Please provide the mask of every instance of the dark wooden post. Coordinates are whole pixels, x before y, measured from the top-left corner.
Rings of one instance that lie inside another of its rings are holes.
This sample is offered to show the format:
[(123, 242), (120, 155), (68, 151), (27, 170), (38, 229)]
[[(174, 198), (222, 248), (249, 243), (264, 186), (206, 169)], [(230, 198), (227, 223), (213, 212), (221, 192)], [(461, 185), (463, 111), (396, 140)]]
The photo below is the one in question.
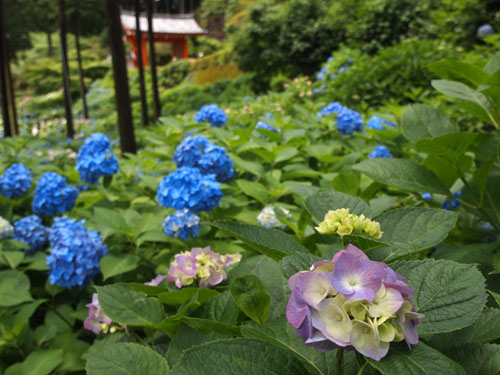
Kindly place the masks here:
[(154, 37), (153, 24), (152, 20), (153, 18), (153, 0), (147, 0), (147, 7), (148, 29), (148, 34), (150, 59), (150, 63), (152, 86), (153, 97), (154, 117), (154, 121), (157, 122), (159, 117), (161, 113), (161, 109), (158, 90), (158, 85), (156, 63), (155, 41)]
[(19, 135), (19, 130), (17, 114), (14, 85), (10, 65), (8, 46), (8, 42), (6, 40), (6, 45), (7, 65), (6, 63), (7, 71), (7, 80), (9, 83), (9, 87), (10, 107), (12, 112), (12, 116), (13, 130), (15, 135)]
[(140, 4), (139, 0), (135, 0), (135, 11), (136, 29), (137, 51), (137, 55), (139, 78), (140, 88), (141, 110), (141, 116), (142, 126), (145, 127), (148, 125), (148, 114), (146, 94), (145, 85), (144, 75), (143, 56), (143, 47), (142, 34), (140, 26)]
[(121, 152), (136, 153), (136, 145), (132, 117), (130, 96), (125, 57), (125, 51), (123, 41), (123, 32), (121, 24), (119, 5), (119, 0), (106, 0), (107, 18), (110, 36), (112, 57), (113, 70), (115, 89), (115, 97), (118, 116), (118, 123), (120, 138)]
[(67, 134), (68, 138), (74, 138), (74, 132), (72, 110), (72, 103), (70, 87), (69, 71), (67, 55), (67, 42), (66, 37), (67, 33), (67, 29), (65, 13), (65, 7), (64, 0), (59, 0), (59, 18), (60, 34), (60, 38), (62, 61), (63, 84), (64, 92), (64, 101), (66, 122)]
[(10, 96), (10, 85), (7, 72), (7, 65), (9, 62), (6, 45), (6, 37), (3, 16), (3, 5), (2, 0), (0, 0), (0, 87), (0, 91), (2, 102), (2, 112), (4, 131), (4, 137), (10, 137), (14, 135), (14, 130), (11, 107), (9, 98)]
[(76, 24), (75, 39), (77, 55), (80, 89), (80, 94), (82, 102), (83, 112), (84, 118), (87, 119), (89, 118), (88, 108), (86, 98), (86, 89), (84, 79), (84, 74), (81, 55), (80, 36), (80, 14), (81, 10), (79, 6), (79, 0), (77, 0), (76, 7), (77, 5), (76, 12)]

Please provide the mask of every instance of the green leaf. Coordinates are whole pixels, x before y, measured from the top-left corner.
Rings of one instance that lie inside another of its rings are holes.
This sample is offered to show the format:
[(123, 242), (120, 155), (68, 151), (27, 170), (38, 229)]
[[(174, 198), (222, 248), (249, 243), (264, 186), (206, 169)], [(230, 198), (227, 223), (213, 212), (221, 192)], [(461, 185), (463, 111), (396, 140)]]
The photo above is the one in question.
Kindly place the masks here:
[(500, 52), (497, 52), (493, 57), (486, 65), (483, 70), (488, 74), (491, 75), (495, 73), (499, 70), (500, 70)]
[(271, 258), (278, 261), (285, 256), (294, 252), (308, 252), (308, 250), (282, 231), (275, 229), (266, 228), (259, 226), (242, 223), (234, 221), (217, 221), (210, 224), (227, 232), (239, 239), (254, 249)]
[(241, 332), (240, 327), (226, 323), (208, 319), (204, 319), (185, 316), (181, 318), (181, 321), (189, 326), (194, 329), (201, 332), (208, 333), (213, 332), (231, 336), (241, 336)]
[(360, 179), (359, 175), (352, 173), (339, 173), (332, 181), (332, 186), (335, 191), (352, 195), (356, 195), (358, 192), (360, 184)]
[(158, 295), (158, 301), (164, 304), (171, 306), (180, 306), (188, 302), (197, 294), (197, 299), (200, 304), (202, 304), (219, 294), (216, 290), (205, 288), (193, 288), (187, 287), (176, 291), (170, 292), (163, 292)]
[(266, 188), (263, 184), (256, 182), (249, 181), (241, 179), (235, 181), (242, 191), (244, 193), (249, 196), (255, 198), (259, 202), (266, 206), (269, 200), (269, 196), (268, 192)]
[(310, 269), (314, 262), (321, 260), (321, 258), (315, 255), (304, 253), (295, 253), (285, 257), (280, 261), (280, 269), (284, 277), (288, 279), (297, 272), (306, 271)]
[(21, 251), (4, 251), (0, 253), (0, 254), (7, 265), (12, 269), (14, 269), (18, 267), (22, 262), (25, 256), (25, 253)]
[(354, 169), (365, 174), (369, 177), (378, 182), (385, 185), (394, 186), (406, 190), (418, 192), (425, 192), (449, 195), (449, 191), (443, 183), (433, 172), (422, 166), (410, 160), (393, 158), (378, 158), (364, 161), (352, 167)]
[(371, 217), (371, 211), (369, 206), (365, 201), (360, 198), (350, 195), (338, 192), (331, 192), (322, 192), (311, 195), (305, 200), (305, 204), (308, 211), (319, 221), (323, 221), (326, 213), (330, 210), (334, 210), (342, 208), (349, 208), (350, 212), (358, 215), (363, 214), (368, 217)]
[(143, 293), (135, 291), (126, 284), (114, 284), (109, 286), (99, 287), (95, 287), (97, 291), (100, 304), (105, 314), (109, 316), (114, 321), (118, 323), (137, 326), (143, 326), (156, 325), (163, 319), (165, 314), (162, 306), (156, 298), (150, 297)]
[(442, 260), (437, 261), (428, 259), (423, 261), (410, 261), (393, 264), (392, 269), (406, 277), (406, 281), (415, 291), (412, 297), (417, 312), (425, 314), (425, 318), (421, 319), (417, 329), (420, 335), (449, 332), (461, 329), (473, 323), (481, 313), (486, 300), (484, 278), (474, 265), (468, 265)]
[(232, 325), (236, 325), (237, 321), (238, 312), (238, 308), (234, 302), (229, 290), (228, 290), (210, 299), (197, 310), (196, 315), (199, 318), (208, 319), (221, 322), (227, 323)]
[(457, 160), (476, 140), (477, 134), (466, 132), (462, 132), (460, 133), (452, 133), (429, 139), (422, 139), (417, 142), (416, 145), (417, 150), (423, 151), (428, 153), (440, 155), (450, 156)]
[(367, 359), (370, 365), (385, 375), (405, 374), (406, 375), (435, 375), (439, 374), (454, 375), (466, 375), (464, 369), (458, 364), (434, 349), (421, 342), (410, 349), (403, 344), (391, 344), (391, 348), (388, 355), (378, 362), (368, 358)]
[(450, 80), (465, 80), (477, 86), (488, 82), (488, 74), (474, 65), (458, 61), (444, 60), (432, 64), (426, 67), (442, 78)]
[(492, 111), (491, 105), (486, 97), (483, 93), (474, 90), (468, 86), (460, 82), (444, 80), (433, 80), (431, 83), (434, 88), (445, 95), (471, 102), (477, 105), (484, 113), (492, 124), (498, 128), (499, 124)]
[(27, 358), (23, 362), (10, 367), (5, 373), (5, 375), (48, 375), (63, 361), (63, 350), (58, 349), (56, 350), (37, 350), (29, 354)]
[(403, 135), (411, 142), (416, 142), (421, 139), (435, 137), (450, 133), (459, 132), (460, 130), (457, 125), (453, 124), (448, 116), (447, 116), (440, 111), (432, 107), (426, 105), (416, 104), (408, 107), (404, 112), (402, 118), (402, 127)]
[(383, 234), (381, 241), (390, 245), (399, 251), (390, 258), (394, 259), (394, 255), (403, 256), (411, 252), (429, 248), (443, 241), (451, 230), (455, 227), (458, 215), (454, 211), (430, 208), (420, 208), (410, 207), (397, 210), (393, 210), (379, 216), (374, 220), (380, 223)]
[(106, 238), (113, 234), (118, 233), (125, 231), (128, 227), (126, 222), (123, 216), (119, 213), (115, 211), (101, 207), (94, 207), (94, 213), (92, 217), (92, 221), (96, 223), (100, 233), (104, 238)]
[(265, 286), (259, 278), (253, 275), (248, 275), (239, 277), (232, 281), (230, 288), (232, 296), (237, 306), (249, 317), (257, 323), (265, 323), (268, 318), (270, 306), (270, 297)]
[(168, 365), (165, 359), (155, 351), (145, 346), (132, 343), (118, 343), (104, 347), (99, 351), (93, 351), (88, 355), (86, 369), (88, 375), (168, 375), (169, 371)]
[(279, 320), (260, 325), (254, 324), (247, 324), (241, 328), (244, 337), (258, 339), (279, 347), (293, 353), (298, 359), (302, 361), (305, 367), (309, 370), (307, 373), (325, 375), (331, 373), (335, 364), (335, 351), (324, 353), (304, 344), (304, 340), (298, 336), (295, 329), (284, 319)]
[(166, 354), (166, 358), (171, 367), (175, 366), (179, 360), (183, 352), (187, 349), (194, 346), (210, 341), (214, 341), (214, 335), (216, 339), (219, 337), (214, 334), (208, 334), (197, 331), (184, 324), (182, 324), (171, 341), (168, 345), (168, 349)]
[(199, 345), (185, 351), (176, 366), (172, 371), (172, 375), (224, 375), (247, 374), (290, 375), (308, 374), (300, 361), (291, 353), (278, 347), (259, 340), (251, 339), (238, 338), (234, 339), (223, 340)]
[(495, 344), (486, 344), (480, 345), (474, 344), (470, 344), (463, 347), (454, 349), (450, 354), (450, 357), (460, 363), (465, 368), (467, 375), (485, 375), (487, 374), (496, 375), (500, 374), (500, 346)]
[(109, 254), (100, 259), (100, 265), (104, 280), (114, 276), (128, 272), (136, 269), (139, 265), (140, 259), (138, 256), (130, 254)]
[(30, 292), (30, 282), (28, 277), (20, 271), (12, 270), (7, 270), (5, 271), (0, 271), (0, 307), (7, 307), (14, 306), (27, 301), (31, 301), (32, 299)]
[(228, 154), (233, 162), (234, 162), (236, 169), (239, 169), (243, 171), (248, 172), (260, 178), (261, 176), (265, 174), (265, 170), (263, 166), (261, 164), (254, 162), (241, 159), (240, 157), (233, 153)]
[(275, 163), (280, 163), (280, 162), (288, 160), (294, 157), (299, 153), (297, 149), (294, 147), (288, 147), (281, 149), (277, 154), (275, 159)]
[(490, 293), (490, 294), (494, 299), (498, 306), (500, 307), (500, 294), (494, 292), (490, 290), (487, 291)]

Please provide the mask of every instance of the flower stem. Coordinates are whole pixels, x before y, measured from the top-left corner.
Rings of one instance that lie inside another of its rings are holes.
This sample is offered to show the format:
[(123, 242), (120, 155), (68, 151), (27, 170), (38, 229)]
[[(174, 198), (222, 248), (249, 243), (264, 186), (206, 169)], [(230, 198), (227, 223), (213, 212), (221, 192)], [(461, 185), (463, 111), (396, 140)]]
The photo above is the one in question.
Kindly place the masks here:
[(359, 370), (357, 374), (358, 375), (362, 375), (368, 364), (368, 362), (365, 362), (361, 368)]
[(339, 348), (338, 350), (337, 348), (336, 361), (336, 375), (342, 375), (344, 374), (343, 367), (343, 358), (344, 350)]

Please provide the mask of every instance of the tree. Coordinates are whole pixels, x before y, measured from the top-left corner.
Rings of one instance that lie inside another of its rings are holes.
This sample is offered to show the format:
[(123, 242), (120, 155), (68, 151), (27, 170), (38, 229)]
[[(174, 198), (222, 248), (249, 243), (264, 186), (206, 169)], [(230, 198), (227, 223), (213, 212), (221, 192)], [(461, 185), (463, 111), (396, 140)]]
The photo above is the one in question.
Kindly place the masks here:
[(115, 95), (118, 117), (118, 123), (120, 138), (120, 143), (122, 152), (136, 153), (136, 146), (134, 130), (132, 119), (130, 96), (125, 57), (125, 51), (123, 41), (123, 31), (121, 25), (119, 4), (118, 0), (106, 0), (106, 6), (107, 18), (111, 43), (111, 48), (115, 89)]

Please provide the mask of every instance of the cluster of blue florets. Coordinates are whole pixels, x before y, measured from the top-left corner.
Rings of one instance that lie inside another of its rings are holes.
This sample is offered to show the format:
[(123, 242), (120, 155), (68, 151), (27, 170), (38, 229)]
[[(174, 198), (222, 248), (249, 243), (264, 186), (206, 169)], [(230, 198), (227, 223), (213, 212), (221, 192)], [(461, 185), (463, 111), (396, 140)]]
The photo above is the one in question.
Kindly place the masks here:
[(174, 208), (178, 210), (187, 209), (194, 212), (209, 211), (213, 208), (218, 206), (223, 195), (220, 186), (219, 182), (215, 179), (215, 175), (203, 175), (198, 168), (182, 167), (163, 178), (158, 187), (157, 198), (159, 203), (164, 206)]
[(198, 123), (209, 122), (212, 127), (219, 127), (224, 126), (227, 120), (227, 116), (222, 109), (221, 109), (215, 104), (208, 105), (204, 105), (195, 116), (195, 121)]
[(331, 102), (320, 110), (317, 114), (317, 116), (321, 117), (326, 116), (333, 114), (337, 114), (341, 112), (345, 109), (347, 108), (338, 102)]
[[(449, 210), (458, 208), (460, 205), (460, 204), (457, 200), (453, 199), (451, 199), (451, 207), (448, 199), (444, 202), (443, 207), (444, 209)], [(456, 198), (461, 199), (461, 191), (459, 191), (454, 194), (453, 194)]]
[(354, 133), (355, 131), (360, 132), (363, 130), (363, 121), (361, 115), (356, 111), (347, 108), (341, 112), (336, 116), (337, 120), (337, 129), (341, 135), (349, 135)]
[(4, 171), (3, 175), (0, 176), (0, 194), (8, 198), (16, 198), (21, 196), (27, 191), (31, 188), (32, 182), (32, 176), (30, 170), (21, 163), (17, 163), (12, 165)]
[(47, 264), (50, 268), (49, 275), (50, 282), (67, 288), (77, 287), (85, 287), (99, 270), (99, 260), (108, 253), (107, 245), (103, 244), (101, 236), (95, 231), (88, 231), (84, 225), (84, 221), (79, 221), (65, 217), (60, 218), (56, 218), (50, 232), (49, 238), (51, 247), (49, 256), (47, 256)]
[(278, 130), (264, 121), (259, 121), (256, 126), (255, 129), (263, 129), (268, 130), (273, 132), (278, 133)]
[(180, 145), (178, 146), (174, 155), (174, 160), (179, 168), (183, 167), (198, 168), (202, 174), (215, 176), (216, 180), (222, 182), (227, 181), (234, 177), (235, 173), (233, 163), (227, 154), (225, 149), (210, 142), (204, 136), (196, 136), (194, 137), (186, 137)]
[(28, 253), (45, 250), (48, 243), (49, 229), (42, 224), (41, 218), (35, 215), (30, 215), (19, 220), (14, 223), (15, 230), (13, 239), (26, 243), (30, 247), (22, 250)]
[(73, 208), (78, 196), (78, 190), (72, 186), (66, 186), (66, 178), (54, 172), (46, 172), (38, 181), (38, 183), (32, 205), (33, 212), (39, 215), (46, 216), (52, 216), (57, 213), (61, 213), (69, 211)]
[(368, 122), (366, 128), (367, 129), (383, 130), (387, 128), (387, 126), (396, 127), (397, 127), (396, 124), (382, 118), (376, 116), (372, 116)]
[(387, 147), (382, 145), (379, 145), (375, 147), (375, 148), (368, 156), (368, 158), (372, 159), (375, 158), (391, 158), (393, 157), (391, 153)]
[(190, 236), (195, 237), (199, 235), (200, 222), (200, 218), (195, 214), (191, 212), (187, 209), (178, 210), (173, 213), (168, 215), (165, 219), (163, 223), (164, 232), (171, 237), (178, 237), (182, 238), (187, 241)]
[(114, 175), (118, 170), (118, 161), (111, 148), (111, 143), (106, 135), (99, 133), (95, 133), (86, 139), (84, 144), (80, 149), (77, 156), (76, 168), (80, 175), (81, 180), (90, 184), (97, 184), (99, 177)]
[(481, 26), (480, 26), (477, 31), (477, 35), (480, 37), (484, 37), (486, 36), (493, 35), (495, 32), (493, 28), (490, 24), (485, 24)]

